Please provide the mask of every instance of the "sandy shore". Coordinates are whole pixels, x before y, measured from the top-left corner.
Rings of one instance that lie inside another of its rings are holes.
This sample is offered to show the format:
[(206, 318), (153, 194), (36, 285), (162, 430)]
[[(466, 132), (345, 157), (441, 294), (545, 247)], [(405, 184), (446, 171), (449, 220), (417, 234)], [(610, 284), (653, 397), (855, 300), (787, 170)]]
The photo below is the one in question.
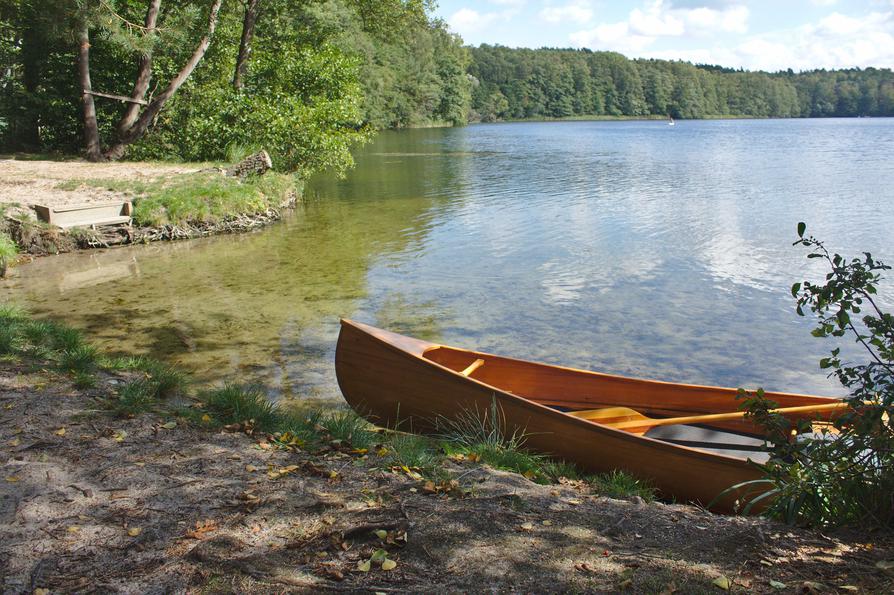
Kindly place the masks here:
[(122, 194), (88, 185), (70, 189), (71, 183), (78, 180), (147, 179), (192, 172), (202, 168), (202, 164), (127, 163), (92, 163), (84, 161), (57, 161), (0, 159), (0, 203), (17, 205), (27, 211), (35, 204), (53, 207), (78, 204), (88, 204), (119, 201), (125, 199)]

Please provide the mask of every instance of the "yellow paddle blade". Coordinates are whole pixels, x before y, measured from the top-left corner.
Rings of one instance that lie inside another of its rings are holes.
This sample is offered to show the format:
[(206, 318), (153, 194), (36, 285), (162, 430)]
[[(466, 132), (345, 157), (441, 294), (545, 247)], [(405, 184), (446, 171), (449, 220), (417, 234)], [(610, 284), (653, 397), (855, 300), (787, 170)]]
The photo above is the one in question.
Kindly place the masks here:
[(609, 425), (630, 421), (650, 421), (650, 418), (633, 409), (626, 407), (610, 407), (606, 408), (569, 412), (569, 415), (602, 424)]

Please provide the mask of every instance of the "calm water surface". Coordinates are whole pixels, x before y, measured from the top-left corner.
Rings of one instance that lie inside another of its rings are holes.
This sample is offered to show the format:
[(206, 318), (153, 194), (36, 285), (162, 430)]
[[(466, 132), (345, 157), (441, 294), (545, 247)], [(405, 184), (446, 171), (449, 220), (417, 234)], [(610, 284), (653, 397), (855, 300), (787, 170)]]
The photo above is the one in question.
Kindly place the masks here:
[(61, 317), (87, 329), (92, 338), (109, 349), (144, 352), (188, 366), (204, 377), (264, 382), (274, 398), (340, 400), (332, 365), (340, 315), (451, 344), (547, 362), (674, 381), (841, 394), (816, 366), (831, 345), (810, 336), (811, 321), (795, 315), (790, 284), (818, 273), (792, 243), (800, 219), (836, 250), (855, 255), (864, 250), (894, 263), (894, 119), (829, 120), (680, 122), (673, 128), (661, 122), (523, 123), (384, 133), (356, 154), (357, 168), (343, 181), (321, 177), (310, 182), (305, 202), (285, 222), (258, 233), (42, 259), (16, 269), (13, 279), (0, 283), (0, 300), (19, 302), (40, 315)]

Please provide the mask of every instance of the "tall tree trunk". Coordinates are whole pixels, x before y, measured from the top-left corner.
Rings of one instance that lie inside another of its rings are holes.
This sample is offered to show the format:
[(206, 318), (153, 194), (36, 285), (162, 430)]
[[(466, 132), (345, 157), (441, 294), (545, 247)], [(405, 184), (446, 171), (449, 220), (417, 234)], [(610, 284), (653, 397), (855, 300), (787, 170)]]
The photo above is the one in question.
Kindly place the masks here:
[[(143, 100), (151, 80), (153, 56), (151, 48), (141, 56), (137, 78), (131, 96), (135, 100)], [(124, 136), (139, 118), (140, 103), (133, 102), (128, 104), (126, 109), (118, 125), (117, 130), (119, 137)], [(158, 15), (160, 8), (161, 0), (150, 0), (145, 20), (145, 27), (144, 36), (149, 37), (155, 34)]]
[(78, 33), (79, 52), (78, 59), (79, 82), (82, 88), (83, 117), (86, 152), (87, 158), (91, 161), (101, 161), (103, 157), (101, 150), (94, 100), (90, 75), (89, 56), (90, 45), (89, 38), (89, 30), (86, 23), (82, 23)]
[(106, 151), (105, 155), (106, 159), (115, 160), (120, 159), (124, 154), (128, 146), (143, 136), (154, 119), (167, 102), (177, 91), (188, 78), (206, 53), (217, 25), (219, 11), (223, 0), (213, 0), (211, 6), (206, 33), (187, 62), (162, 93), (157, 96), (145, 109), (133, 125), (121, 136), (115, 144)]
[(237, 91), (242, 89), (244, 85), (244, 79), (248, 69), (248, 62), (251, 56), (252, 44), (255, 26), (259, 10), (260, 0), (247, 0), (244, 17), (242, 33), (233, 81), (233, 86)]

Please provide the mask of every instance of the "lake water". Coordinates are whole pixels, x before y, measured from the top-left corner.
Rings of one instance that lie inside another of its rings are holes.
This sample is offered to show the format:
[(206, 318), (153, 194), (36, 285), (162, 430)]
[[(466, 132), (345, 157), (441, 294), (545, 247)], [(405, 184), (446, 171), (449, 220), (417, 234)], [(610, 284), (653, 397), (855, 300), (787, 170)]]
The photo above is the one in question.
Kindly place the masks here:
[(894, 119), (682, 122), (671, 128), (662, 122), (575, 122), (478, 125), (464, 128), (387, 132), (356, 153), (357, 166), (344, 181), (321, 177), (310, 182), (304, 203), (286, 221), (258, 233), (45, 258), (16, 269), (11, 280), (0, 282), (0, 300), (19, 302), (41, 316), (60, 317), (86, 329), (92, 338), (109, 349), (145, 352), (191, 368), (201, 377), (264, 382), (273, 398), (340, 400), (332, 366), (339, 317), (343, 316), (454, 345), (583, 368), (674, 381), (841, 395), (841, 391), (816, 366), (832, 345), (810, 336), (813, 321), (796, 316), (790, 284), (821, 272), (793, 242), (798, 220), (837, 251), (853, 256), (865, 250), (894, 263)]

